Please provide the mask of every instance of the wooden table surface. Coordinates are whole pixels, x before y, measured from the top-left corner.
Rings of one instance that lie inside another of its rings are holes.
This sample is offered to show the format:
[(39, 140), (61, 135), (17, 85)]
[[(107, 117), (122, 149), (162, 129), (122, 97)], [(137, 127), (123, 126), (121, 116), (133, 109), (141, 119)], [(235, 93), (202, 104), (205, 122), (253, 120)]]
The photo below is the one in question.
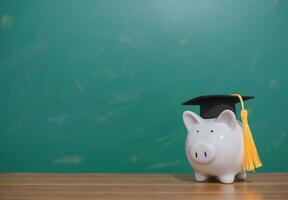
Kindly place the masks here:
[(243, 182), (236, 182), (233, 184), (223, 184), (219, 183), (214, 180), (204, 183), (199, 183), (195, 182), (191, 174), (52, 174), (6, 173), (0, 175), (0, 199), (6, 200), (15, 199), (19, 200), (24, 199), (28, 200), (39, 199), (45, 199), (49, 200), (60, 199), (99, 199), (103, 200), (108, 199), (171, 199), (175, 200), (182, 199), (211, 199), (215, 200), (232, 199), (249, 199), (253, 200), (268, 199), (274, 200), (279, 199), (288, 200), (288, 174), (281, 173), (265, 174), (249, 174), (248, 179)]

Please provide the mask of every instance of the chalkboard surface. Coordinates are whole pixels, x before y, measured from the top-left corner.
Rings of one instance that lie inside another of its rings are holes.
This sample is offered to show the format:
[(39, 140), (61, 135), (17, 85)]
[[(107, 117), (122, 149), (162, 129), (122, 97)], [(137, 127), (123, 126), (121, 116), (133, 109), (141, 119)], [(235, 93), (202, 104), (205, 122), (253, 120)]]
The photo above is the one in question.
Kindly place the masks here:
[(180, 106), (182, 102), (199, 95), (240, 93), (244, 95), (255, 95), (255, 99), (247, 102), (250, 123), (264, 166), (258, 171), (288, 171), (288, 125), (287, 120), (288, 78), (288, 2), (283, 0), (256, 0), (252, 1), (210, 0), (158, 0), (132, 1), (127, 0), (113, 1), (39, 0), (15, 1), (0, 1), (0, 171), (13, 172), (191, 172), (184, 153), (186, 131), (182, 122), (182, 114), (184, 110), (197, 110), (197, 108)]

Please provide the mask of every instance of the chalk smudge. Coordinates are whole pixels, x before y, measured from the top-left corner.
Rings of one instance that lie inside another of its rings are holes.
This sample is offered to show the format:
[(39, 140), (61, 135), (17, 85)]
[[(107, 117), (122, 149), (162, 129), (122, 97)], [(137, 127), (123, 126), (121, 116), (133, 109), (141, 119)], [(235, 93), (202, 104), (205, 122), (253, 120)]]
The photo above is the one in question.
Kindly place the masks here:
[(274, 90), (276, 90), (280, 88), (280, 83), (279, 79), (273, 78), (271, 78), (268, 82), (268, 88)]
[(176, 166), (182, 163), (182, 161), (180, 160), (175, 160), (177, 161), (166, 162), (155, 164), (148, 167), (148, 169), (158, 169), (174, 166)]
[(132, 155), (129, 157), (129, 161), (132, 163), (134, 163), (138, 162), (139, 158), (137, 155)]
[(83, 160), (80, 156), (76, 155), (66, 155), (64, 156), (59, 158), (53, 161), (54, 164), (69, 165), (76, 165), (81, 164)]
[(79, 92), (84, 92), (84, 89), (81, 82), (79, 81), (81, 80), (76, 80), (75, 83), (76, 87)]
[(182, 38), (181, 37), (180, 43), (183, 47), (185, 45), (188, 44), (189, 40), (190, 42), (192, 38), (192, 33), (191, 32), (187, 34), (187, 35)]
[(104, 122), (114, 115), (116, 112), (115, 110), (111, 110), (111, 111), (101, 114), (100, 115), (96, 117), (96, 121), (99, 123), (103, 123)]
[(63, 113), (61, 114), (60, 114), (54, 117), (48, 118), (46, 121), (50, 123), (56, 123), (60, 124), (67, 120), (68, 117), (67, 114)]
[(4, 30), (5, 30), (9, 31), (13, 29), (14, 19), (11, 15), (6, 14), (1, 16), (0, 17), (0, 27)]

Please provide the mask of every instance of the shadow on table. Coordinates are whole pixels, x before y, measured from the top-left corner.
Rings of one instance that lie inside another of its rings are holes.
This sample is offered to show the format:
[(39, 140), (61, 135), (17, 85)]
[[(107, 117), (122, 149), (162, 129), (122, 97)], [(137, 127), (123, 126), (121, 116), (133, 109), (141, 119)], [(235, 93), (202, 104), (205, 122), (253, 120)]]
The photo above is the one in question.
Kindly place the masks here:
[[(183, 181), (188, 182), (193, 182), (198, 183), (195, 179), (193, 174), (173, 174), (174, 177)], [(207, 181), (203, 182), (206, 183), (204, 182), (213, 183), (217, 183), (221, 184), (218, 179), (217, 177), (209, 177)], [(235, 179), (235, 182), (233, 183), (242, 182), (248, 183), (251, 181), (247, 180)]]
[(199, 197), (200, 200), (203, 196), (204, 193), (207, 199), (219, 200), (226, 199), (249, 200), (262, 200), (263, 198), (262, 194), (253, 187), (253, 184), (256, 184), (248, 180), (245, 181), (241, 180), (236, 180), (234, 183), (230, 184), (226, 184), (220, 183), (218, 179), (214, 177), (209, 178), (206, 182), (198, 182), (194, 179), (194, 175), (192, 174), (173, 174), (172, 176), (184, 182), (183, 187), (188, 185), (191, 189), (191, 195), (194, 197)]

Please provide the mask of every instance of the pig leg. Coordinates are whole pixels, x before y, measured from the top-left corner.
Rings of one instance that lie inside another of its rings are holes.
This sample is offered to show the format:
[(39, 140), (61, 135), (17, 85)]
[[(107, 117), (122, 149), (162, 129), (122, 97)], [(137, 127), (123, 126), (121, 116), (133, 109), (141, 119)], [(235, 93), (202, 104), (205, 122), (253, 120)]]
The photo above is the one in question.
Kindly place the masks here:
[(207, 180), (208, 176), (200, 173), (199, 172), (195, 172), (195, 177), (196, 181), (202, 182)]
[(244, 171), (239, 173), (236, 175), (236, 177), (237, 179), (244, 180), (246, 179), (246, 172)]
[(225, 174), (223, 175), (218, 177), (220, 181), (220, 182), (225, 183), (233, 183), (235, 178), (235, 174)]

